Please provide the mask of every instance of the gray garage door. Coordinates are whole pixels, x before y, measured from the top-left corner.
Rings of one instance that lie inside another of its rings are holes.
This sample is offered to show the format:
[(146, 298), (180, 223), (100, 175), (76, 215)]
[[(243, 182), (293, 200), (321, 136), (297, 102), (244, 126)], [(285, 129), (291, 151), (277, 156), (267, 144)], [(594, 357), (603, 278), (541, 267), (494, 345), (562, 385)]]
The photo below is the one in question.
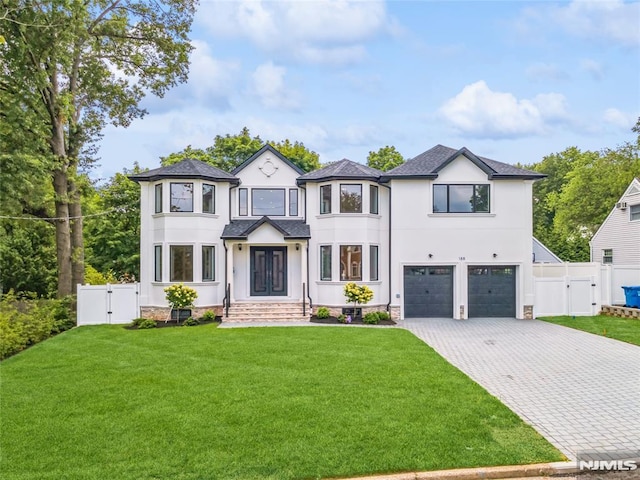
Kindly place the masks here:
[(440, 317), (453, 318), (453, 266), (413, 266), (404, 268), (404, 318), (430, 317)]
[(515, 279), (515, 266), (475, 266), (468, 269), (468, 288), (469, 296), (468, 311), (469, 317), (514, 317), (516, 310)]

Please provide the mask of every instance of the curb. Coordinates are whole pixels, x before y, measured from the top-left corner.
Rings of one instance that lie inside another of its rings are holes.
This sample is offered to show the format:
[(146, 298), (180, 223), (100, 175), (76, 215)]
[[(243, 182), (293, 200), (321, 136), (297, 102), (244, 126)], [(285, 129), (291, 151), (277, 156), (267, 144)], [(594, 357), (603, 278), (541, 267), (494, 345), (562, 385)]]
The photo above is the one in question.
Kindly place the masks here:
[(571, 475), (579, 473), (576, 462), (555, 462), (553, 463), (546, 463), (526, 465), (469, 468), (435, 471), (413, 472), (409, 472), (394, 474), (388, 474), (359, 477), (345, 477), (337, 480), (434, 480), (438, 479), (455, 480), (486, 480), (511, 479), (529, 477), (547, 477), (557, 475)]

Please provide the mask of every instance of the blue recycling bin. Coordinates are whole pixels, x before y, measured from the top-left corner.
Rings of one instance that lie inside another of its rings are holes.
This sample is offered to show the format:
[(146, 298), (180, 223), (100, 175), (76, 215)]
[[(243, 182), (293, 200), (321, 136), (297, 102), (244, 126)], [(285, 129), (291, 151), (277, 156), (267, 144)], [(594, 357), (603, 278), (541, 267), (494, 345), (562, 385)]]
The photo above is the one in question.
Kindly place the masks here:
[(622, 286), (625, 293), (625, 306), (635, 308), (640, 308), (640, 286)]

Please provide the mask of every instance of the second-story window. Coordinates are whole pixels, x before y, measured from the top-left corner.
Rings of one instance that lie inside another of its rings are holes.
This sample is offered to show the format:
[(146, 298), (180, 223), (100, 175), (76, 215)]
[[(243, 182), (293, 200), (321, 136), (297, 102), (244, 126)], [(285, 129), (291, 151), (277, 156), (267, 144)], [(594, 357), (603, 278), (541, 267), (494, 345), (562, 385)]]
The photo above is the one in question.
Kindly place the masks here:
[(239, 191), (239, 215), (242, 216), (247, 216), (248, 214), (248, 192), (247, 188), (240, 188)]
[(324, 185), (320, 187), (320, 214), (330, 214), (332, 210), (331, 197), (332, 199), (331, 189), (331, 185)]
[(193, 183), (171, 183), (170, 196), (171, 194), (170, 212), (193, 212)]
[(252, 216), (285, 216), (285, 189), (260, 189), (254, 188), (252, 191)]
[(202, 191), (202, 212), (206, 213), (215, 214), (215, 186), (208, 184), (203, 184)]
[(379, 212), (378, 199), (378, 187), (373, 185), (370, 185), (370, 213), (373, 214), (378, 214)]
[(467, 185), (452, 185), (439, 184), (433, 186), (433, 213), (490, 213), (490, 190), (489, 185), (485, 184)]
[(362, 213), (362, 184), (340, 184), (340, 213)]
[(162, 211), (162, 184), (156, 184), (155, 187), (155, 213), (161, 213)]
[(298, 216), (298, 189), (290, 189), (289, 192), (289, 216)]

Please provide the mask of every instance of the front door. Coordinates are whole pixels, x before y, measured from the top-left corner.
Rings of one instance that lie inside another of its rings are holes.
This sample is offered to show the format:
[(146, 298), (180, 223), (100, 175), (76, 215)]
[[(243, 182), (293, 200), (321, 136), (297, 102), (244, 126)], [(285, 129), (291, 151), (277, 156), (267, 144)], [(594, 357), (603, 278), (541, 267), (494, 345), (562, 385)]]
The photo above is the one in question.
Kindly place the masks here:
[(287, 252), (286, 247), (251, 247), (250, 263), (251, 275), (251, 281), (250, 292), (251, 296), (287, 296)]

